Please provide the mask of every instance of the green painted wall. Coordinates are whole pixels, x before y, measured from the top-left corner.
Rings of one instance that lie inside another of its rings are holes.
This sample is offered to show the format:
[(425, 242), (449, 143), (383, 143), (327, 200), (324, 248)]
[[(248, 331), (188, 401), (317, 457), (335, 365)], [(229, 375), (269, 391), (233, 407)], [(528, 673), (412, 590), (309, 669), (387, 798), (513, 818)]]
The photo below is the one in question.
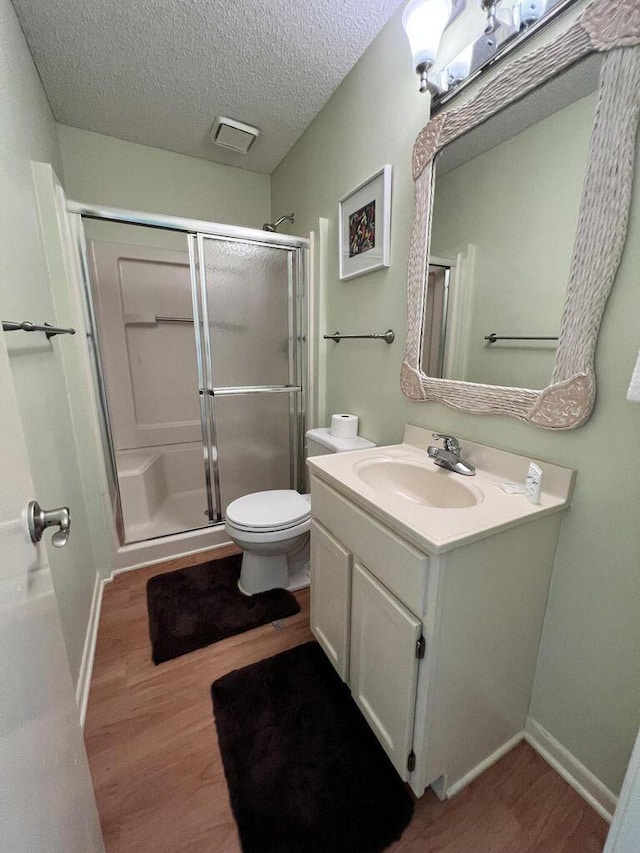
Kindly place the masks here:
[[(64, 167), (65, 189), (70, 198), (89, 203), (205, 220), (260, 229), (263, 223), (270, 220), (270, 176), (227, 166), (59, 124), (57, 128)], [(86, 231), (89, 238), (184, 249), (184, 237), (172, 243), (166, 233), (139, 229), (133, 231), (126, 225), (87, 222)]]
[[(564, 517), (532, 701), (533, 717), (615, 792), (619, 790), (640, 720), (640, 538), (638, 528), (640, 465), (640, 406), (628, 403), (624, 397), (640, 342), (640, 291), (637, 272), (640, 267), (640, 200), (636, 190), (627, 245), (618, 279), (607, 307), (597, 352), (598, 400), (592, 420), (579, 430), (553, 434), (502, 416), (471, 416), (434, 403), (410, 404), (400, 393), (399, 377), (406, 320), (406, 271), (413, 202), (410, 161), (413, 138), (428, 119), (428, 98), (419, 95), (397, 13), (272, 176), (272, 211), (295, 210), (298, 234), (317, 228), (319, 216), (329, 220), (326, 254), (326, 287), (320, 298), (326, 310), (326, 329), (353, 333), (394, 328), (399, 338), (393, 346), (371, 341), (346, 342), (326, 347), (327, 412), (350, 411), (360, 415), (362, 434), (380, 443), (400, 442), (406, 421), (579, 469), (574, 504)], [(394, 164), (391, 268), (344, 283), (337, 281), (337, 199), (385, 163)], [(514, 202), (521, 202), (514, 187)]]

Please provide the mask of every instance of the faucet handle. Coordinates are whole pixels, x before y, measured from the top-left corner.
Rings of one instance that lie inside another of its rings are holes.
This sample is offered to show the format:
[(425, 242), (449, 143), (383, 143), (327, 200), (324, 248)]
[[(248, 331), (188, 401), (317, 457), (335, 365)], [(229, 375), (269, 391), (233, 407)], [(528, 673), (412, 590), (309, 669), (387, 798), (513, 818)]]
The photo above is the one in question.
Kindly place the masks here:
[(435, 439), (443, 439), (444, 449), (447, 451), (454, 453), (459, 453), (460, 449), (459, 442), (455, 437), (445, 434), (433, 433), (432, 436)]

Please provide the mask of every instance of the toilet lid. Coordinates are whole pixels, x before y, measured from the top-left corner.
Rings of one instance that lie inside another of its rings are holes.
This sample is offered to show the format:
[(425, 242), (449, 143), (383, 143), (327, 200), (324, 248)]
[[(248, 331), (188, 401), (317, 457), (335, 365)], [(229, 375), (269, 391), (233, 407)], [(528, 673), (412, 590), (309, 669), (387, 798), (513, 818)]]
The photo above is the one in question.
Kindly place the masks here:
[(226, 511), (226, 517), (233, 525), (248, 530), (259, 530), (280, 529), (293, 526), (307, 519), (310, 514), (310, 495), (301, 495), (295, 490), (271, 490), (251, 494), (238, 498), (229, 504)]

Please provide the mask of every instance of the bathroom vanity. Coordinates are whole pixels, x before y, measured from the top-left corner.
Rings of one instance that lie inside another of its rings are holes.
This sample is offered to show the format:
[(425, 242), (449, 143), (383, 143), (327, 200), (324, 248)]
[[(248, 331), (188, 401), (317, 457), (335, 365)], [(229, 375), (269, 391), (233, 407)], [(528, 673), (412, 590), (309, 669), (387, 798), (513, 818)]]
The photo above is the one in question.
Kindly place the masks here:
[(499, 486), (505, 482), (523, 484), (530, 459), (462, 440), (462, 457), (476, 466), (477, 476), (467, 478), (438, 467), (427, 457), (426, 448), (434, 442), (431, 430), (406, 426), (404, 444), (309, 459), (312, 503), (311, 562), (311, 628), (402, 778), (419, 797), (430, 784), (441, 798), (456, 792), (514, 745), (524, 732), (561, 519), (573, 492), (575, 471), (543, 462), (541, 504), (534, 505), (522, 494), (504, 492)]

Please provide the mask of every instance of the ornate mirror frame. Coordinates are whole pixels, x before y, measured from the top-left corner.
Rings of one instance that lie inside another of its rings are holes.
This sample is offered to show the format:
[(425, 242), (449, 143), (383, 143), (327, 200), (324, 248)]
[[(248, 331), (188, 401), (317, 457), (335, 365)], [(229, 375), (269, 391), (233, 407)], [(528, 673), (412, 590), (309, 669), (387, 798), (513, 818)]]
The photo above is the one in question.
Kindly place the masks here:
[[(413, 401), (438, 401), (470, 413), (510, 415), (543, 428), (561, 430), (582, 426), (591, 416), (596, 397), (595, 352), (603, 312), (619, 266), (626, 238), (634, 172), (637, 130), (640, 117), (640, 5), (637, 0), (595, 0), (584, 11), (579, 20), (554, 40), (513, 62), (462, 106), (439, 113), (419, 134), (413, 150), (413, 176), (415, 184), (415, 208), (408, 269), (408, 311), (407, 340), (401, 372), (401, 389)], [(433, 207), (436, 155), (447, 145), (571, 66), (596, 51), (603, 54), (598, 96), (553, 376), (550, 385), (539, 391), (427, 377), (421, 370), (422, 330)]]

